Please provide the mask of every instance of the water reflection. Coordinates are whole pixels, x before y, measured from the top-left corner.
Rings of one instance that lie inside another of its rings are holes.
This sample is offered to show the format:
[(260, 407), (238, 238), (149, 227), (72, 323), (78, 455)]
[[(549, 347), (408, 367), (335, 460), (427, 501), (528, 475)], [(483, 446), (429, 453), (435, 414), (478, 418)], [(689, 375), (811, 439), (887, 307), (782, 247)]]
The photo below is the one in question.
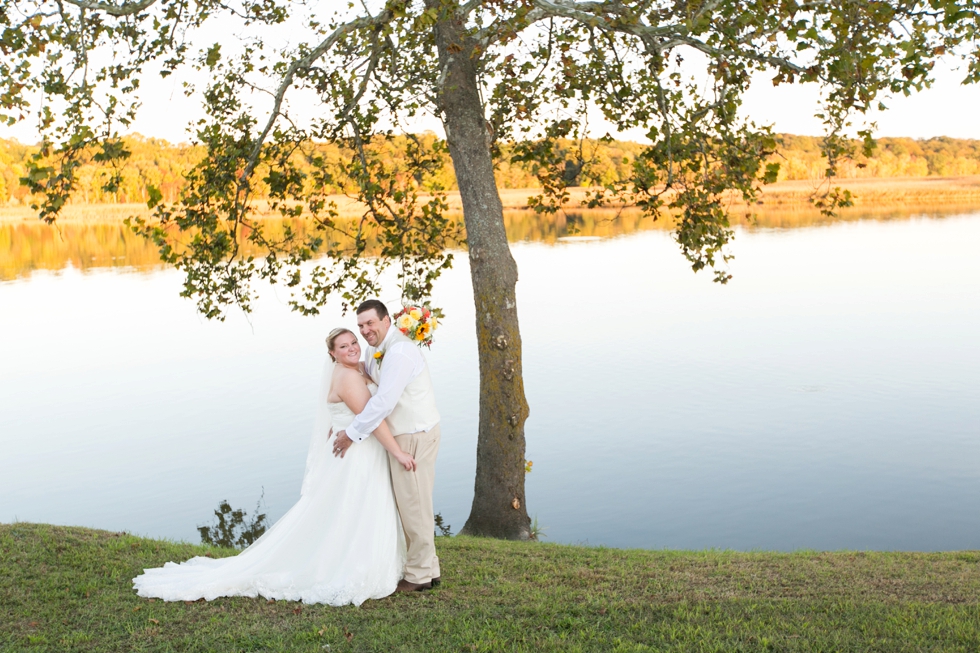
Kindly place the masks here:
[(0, 224), (0, 280), (6, 281), (25, 277), (36, 271), (44, 270), (55, 271), (70, 267), (83, 270), (92, 268), (129, 267), (141, 270), (151, 270), (161, 266), (157, 249), (133, 234), (122, 224), (65, 224), (54, 227), (39, 223), (16, 223), (12, 224)]
[[(975, 549), (980, 538), (976, 507), (980, 499), (980, 345), (980, 272), (974, 251), (980, 238), (980, 213), (945, 219), (864, 220), (808, 229), (747, 228), (737, 235), (732, 283), (722, 287), (690, 269), (666, 231), (649, 230), (626, 237), (547, 243), (568, 231), (556, 222), (528, 223), (544, 242), (516, 244), (525, 388), (533, 411), (527, 423), (528, 505), (552, 541), (660, 548)], [(297, 501), (313, 422), (325, 332), (354, 322), (332, 303), (318, 317), (297, 316), (273, 289), (264, 288), (249, 319), (233, 310), (222, 324), (202, 319), (180, 294), (180, 272), (84, 274), (70, 269), (0, 286), (0, 335), (6, 343), (0, 380), (0, 519), (92, 526), (197, 542), (199, 525), (224, 498), (232, 506), (254, 507), (258, 488), (266, 488), (262, 511), (272, 523)], [(434, 299), (448, 314), (429, 357), (445, 435), (438, 463), (435, 507), (457, 530), (470, 512), (478, 431), (479, 385), (474, 306), (467, 258), (461, 256), (436, 287)], [(579, 239), (610, 226), (581, 217)], [(394, 271), (383, 279), (383, 298), (396, 297)]]
[[(66, 221), (52, 227), (32, 219), (3, 222), (0, 215), (0, 281), (9, 281), (30, 276), (34, 271), (58, 271), (68, 268), (84, 271), (105, 268), (124, 268), (144, 272), (161, 268), (157, 248), (125, 227), (121, 222), (124, 213), (113, 209), (105, 222), (89, 215), (86, 220)], [(653, 220), (635, 209), (618, 210), (579, 210), (550, 215), (541, 215), (525, 210), (505, 210), (505, 224), (511, 242), (534, 242), (555, 243), (567, 238), (609, 238), (653, 230), (669, 230), (673, 225), (669, 219)], [(751, 229), (780, 229), (808, 227), (845, 221), (906, 219), (923, 213), (891, 208), (878, 210), (863, 208), (830, 218), (812, 210), (768, 210), (756, 213), (736, 211), (731, 215), (732, 225)], [(264, 231), (273, 237), (281, 234), (285, 223), (281, 220), (260, 220)], [(963, 209), (949, 207), (928, 212), (929, 218), (961, 214)], [(306, 222), (295, 220), (287, 223), (294, 232), (301, 235), (306, 232)], [(246, 242), (242, 247), (245, 254), (262, 255), (260, 251)], [(454, 214), (461, 221), (461, 214)]]

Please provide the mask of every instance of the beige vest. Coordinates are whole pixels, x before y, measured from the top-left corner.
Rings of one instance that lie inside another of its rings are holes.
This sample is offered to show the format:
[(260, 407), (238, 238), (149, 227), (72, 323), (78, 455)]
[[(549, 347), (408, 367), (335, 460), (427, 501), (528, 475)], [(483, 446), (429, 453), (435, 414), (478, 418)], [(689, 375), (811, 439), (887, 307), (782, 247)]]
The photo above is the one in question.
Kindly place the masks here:
[[(393, 333), (385, 349), (386, 351), (396, 344), (404, 342), (411, 346), (422, 360), (422, 370), (406, 387), (393, 410), (386, 420), (392, 434), (397, 435), (427, 431), (440, 422), (440, 416), (435, 404), (434, 393), (428, 366), (423, 355), (412, 342), (395, 327), (391, 326)], [(369, 347), (367, 351), (368, 360), (372, 360), (375, 349)], [(380, 371), (375, 367), (372, 371), (374, 377), (380, 380)]]

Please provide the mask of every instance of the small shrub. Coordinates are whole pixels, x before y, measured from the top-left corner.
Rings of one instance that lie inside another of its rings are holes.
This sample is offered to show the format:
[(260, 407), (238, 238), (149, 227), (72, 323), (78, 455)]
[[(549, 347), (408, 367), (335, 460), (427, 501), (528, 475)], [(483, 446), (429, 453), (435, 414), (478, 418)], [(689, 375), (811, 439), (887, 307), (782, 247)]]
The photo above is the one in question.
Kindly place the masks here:
[(247, 513), (241, 509), (232, 509), (227, 500), (223, 500), (214, 512), (218, 522), (212, 526), (197, 526), (202, 543), (229, 548), (243, 549), (251, 544), (267, 530), (267, 515), (259, 512), (264, 492), (257, 503), (256, 508), (251, 521), (246, 522)]
[(540, 525), (536, 516), (535, 516), (532, 523), (530, 531), (530, 539), (537, 541), (546, 536), (544, 532), (547, 528)]
[(451, 525), (444, 523), (444, 520), (440, 513), (436, 513), (434, 519), (436, 531), (435, 536), (451, 536)]

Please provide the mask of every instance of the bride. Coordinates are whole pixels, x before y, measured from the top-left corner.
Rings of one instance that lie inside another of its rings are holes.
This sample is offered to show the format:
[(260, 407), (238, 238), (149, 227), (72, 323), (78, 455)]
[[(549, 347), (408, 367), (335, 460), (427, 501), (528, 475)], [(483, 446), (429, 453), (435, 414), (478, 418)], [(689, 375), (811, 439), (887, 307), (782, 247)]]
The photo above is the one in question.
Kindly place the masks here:
[(180, 564), (169, 562), (161, 568), (147, 569), (132, 581), (139, 596), (174, 601), (239, 596), (343, 605), (360, 603), (392, 594), (402, 576), (405, 559), (405, 543), (391, 488), (388, 453), (410, 472), (415, 468), (415, 459), (401, 450), (383, 421), (372, 437), (350, 448), (344, 458), (334, 457), (327, 444), (331, 425), (335, 433), (347, 427), (356, 414), (361, 412), (377, 387), (363, 373), (357, 337), (348, 329), (339, 328), (328, 334), (327, 343), (331, 361), (325, 367), (319, 398), (318, 411), (299, 501), (263, 535), (237, 556), (218, 559), (196, 557)]

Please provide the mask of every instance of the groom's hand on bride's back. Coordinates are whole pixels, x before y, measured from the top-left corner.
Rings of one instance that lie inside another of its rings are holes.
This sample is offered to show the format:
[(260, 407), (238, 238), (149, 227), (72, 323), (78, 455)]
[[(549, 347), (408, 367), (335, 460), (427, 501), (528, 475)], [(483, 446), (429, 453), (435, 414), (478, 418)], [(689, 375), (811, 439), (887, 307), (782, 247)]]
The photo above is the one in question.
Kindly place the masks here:
[(333, 451), (334, 455), (343, 458), (347, 450), (352, 445), (352, 440), (347, 435), (345, 430), (342, 430), (336, 433), (336, 438), (333, 444)]

